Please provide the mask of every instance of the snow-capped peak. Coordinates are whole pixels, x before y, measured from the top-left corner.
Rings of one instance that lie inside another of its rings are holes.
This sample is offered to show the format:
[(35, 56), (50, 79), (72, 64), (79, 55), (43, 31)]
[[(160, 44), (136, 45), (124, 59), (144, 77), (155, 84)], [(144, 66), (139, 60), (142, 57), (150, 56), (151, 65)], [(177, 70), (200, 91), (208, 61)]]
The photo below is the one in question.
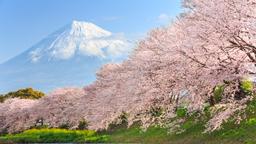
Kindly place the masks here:
[(128, 48), (130, 45), (126, 39), (122, 36), (118, 36), (110, 32), (99, 27), (92, 23), (86, 22), (73, 21), (71, 25), (69, 25), (60, 31), (48, 37), (37, 45), (33, 47), (33, 48), (29, 53), (30, 60), (35, 63), (39, 61), (44, 58), (48, 60), (55, 59), (68, 59), (73, 57), (77, 54), (88, 56), (95, 56), (103, 58), (121, 55), (127, 53)]
[(112, 35), (112, 33), (101, 28), (97, 26), (92, 23), (86, 22), (73, 21), (71, 26), (70, 35), (79, 36), (83, 36), (88, 39), (104, 37), (107, 37)]

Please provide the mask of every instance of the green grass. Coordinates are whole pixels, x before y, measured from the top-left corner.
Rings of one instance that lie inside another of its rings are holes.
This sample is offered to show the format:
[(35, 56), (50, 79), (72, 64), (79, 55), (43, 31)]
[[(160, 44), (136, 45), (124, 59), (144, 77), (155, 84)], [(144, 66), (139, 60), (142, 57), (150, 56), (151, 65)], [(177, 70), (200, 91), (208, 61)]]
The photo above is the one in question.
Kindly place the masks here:
[(177, 109), (176, 113), (179, 118), (182, 118), (186, 116), (187, 114), (187, 109), (182, 107), (181, 108), (177, 108)]
[(150, 127), (145, 133), (138, 127), (134, 127), (127, 129), (120, 129), (116, 131), (109, 134), (109, 140), (106, 142), (113, 143), (137, 143), (158, 144), (214, 144), (218, 143), (231, 144), (241, 144), (249, 142), (256, 143), (256, 126), (238, 127), (236, 126), (229, 129), (227, 127), (223, 130), (217, 131), (210, 134), (203, 134), (204, 128), (203, 123), (199, 122), (194, 122), (190, 119), (180, 127), (185, 131), (179, 134), (172, 133), (168, 134), (168, 129), (157, 127)]
[(153, 127), (149, 128), (146, 132), (144, 132), (137, 126), (135, 126), (129, 129), (121, 128), (113, 132), (109, 133), (109, 140), (106, 142), (113, 143), (155, 143), (153, 144), (160, 143), (164, 143), (169, 140), (166, 129), (164, 129), (157, 127)]
[(127, 129), (124, 127), (117, 126), (120, 127), (114, 131), (103, 133), (109, 135), (109, 138), (107, 142), (114, 143), (132, 143), (167, 144), (214, 144), (218, 143), (223, 144), (256, 144), (256, 100), (249, 102), (244, 114), (248, 117), (239, 124), (235, 124), (235, 122), (231, 117), (227, 122), (223, 124), (223, 128), (221, 130), (215, 131), (211, 133), (203, 133), (205, 129), (204, 125), (210, 117), (209, 112), (209, 108), (206, 109), (204, 114), (196, 113), (183, 117), (186, 120), (181, 125), (180, 129), (181, 133), (172, 133), (168, 134), (168, 129), (162, 128), (156, 126), (154, 127), (150, 127), (145, 133), (140, 129), (138, 125), (132, 127)]
[(56, 129), (31, 129), (18, 134), (11, 134), (0, 137), (0, 143), (43, 143), (41, 142), (48, 143), (52, 143), (57, 142), (61, 143), (74, 142), (91, 142), (89, 143), (98, 142), (104, 142), (109, 138), (105, 135), (98, 135), (95, 131), (89, 130), (74, 130)]

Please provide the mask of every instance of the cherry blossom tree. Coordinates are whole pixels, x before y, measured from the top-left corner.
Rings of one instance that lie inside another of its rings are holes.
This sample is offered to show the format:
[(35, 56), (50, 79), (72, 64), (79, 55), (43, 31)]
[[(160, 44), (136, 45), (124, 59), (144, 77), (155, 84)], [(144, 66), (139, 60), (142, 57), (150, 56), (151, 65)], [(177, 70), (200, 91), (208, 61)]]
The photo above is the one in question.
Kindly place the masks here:
[[(80, 120), (84, 119), (89, 122), (89, 129), (99, 129), (106, 128), (124, 112), (129, 113), (128, 121), (130, 125), (135, 121), (140, 120), (146, 127), (152, 124), (175, 116), (175, 109), (179, 106), (185, 104), (189, 111), (202, 110), (204, 104), (213, 94), (213, 89), (218, 85), (230, 81), (237, 81), (248, 74), (248, 70), (244, 68), (249, 63), (255, 64), (256, 60), (256, 43), (255, 39), (256, 31), (256, 0), (184, 0), (183, 5), (185, 9), (183, 13), (173, 22), (168, 26), (152, 30), (145, 39), (140, 42), (137, 47), (127, 60), (119, 64), (108, 64), (102, 67), (97, 74), (97, 80), (92, 84), (83, 88), (67, 88), (56, 90), (47, 96), (35, 101), (23, 100), (21, 105), (17, 105), (18, 99), (8, 100), (0, 105), (0, 127), (1, 131), (14, 132), (26, 129), (35, 125), (37, 119), (43, 119), (43, 122), (52, 127), (57, 127), (64, 123), (68, 123), (71, 128), (76, 128)], [(225, 95), (229, 98), (232, 95), (227, 105), (226, 111), (216, 114), (216, 117), (209, 121), (209, 127), (213, 129), (218, 128), (222, 122), (220, 118), (228, 118), (234, 111), (234, 107), (238, 110), (243, 109), (247, 99), (236, 101), (232, 98), (237, 89), (233, 89), (231, 85)], [(150, 112), (151, 107), (155, 110), (159, 109), (163, 110), (159, 117), (151, 117)]]

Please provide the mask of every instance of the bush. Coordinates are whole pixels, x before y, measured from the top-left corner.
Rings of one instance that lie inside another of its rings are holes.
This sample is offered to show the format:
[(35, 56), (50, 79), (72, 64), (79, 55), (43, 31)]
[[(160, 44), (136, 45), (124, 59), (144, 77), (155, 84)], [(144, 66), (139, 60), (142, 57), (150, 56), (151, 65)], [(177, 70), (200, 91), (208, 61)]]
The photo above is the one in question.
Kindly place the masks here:
[(215, 87), (213, 93), (213, 101), (212, 99), (213, 103), (212, 101), (213, 104), (219, 103), (222, 99), (223, 94), (224, 92), (225, 86), (223, 85), (219, 85)]
[(62, 129), (69, 129), (70, 128), (70, 124), (67, 122), (62, 124), (57, 128)]
[(187, 108), (177, 108), (176, 113), (177, 117), (182, 118), (186, 116), (187, 114)]
[(109, 124), (107, 129), (106, 130), (106, 131), (111, 132), (112, 132), (119, 129), (127, 129), (128, 127), (128, 115), (127, 113), (123, 111), (120, 115), (116, 120), (112, 121), (113, 122)]
[(85, 120), (83, 119), (79, 121), (79, 124), (77, 129), (80, 130), (84, 130), (88, 129), (88, 122)]
[(160, 107), (153, 107), (153, 105), (150, 109), (150, 112), (151, 116), (156, 117), (158, 117), (162, 115), (163, 113), (163, 109)]
[(249, 80), (242, 80), (240, 86), (241, 90), (247, 94), (252, 94), (253, 90), (253, 86), (254, 86), (253, 82)]
[(246, 120), (246, 124), (249, 125), (256, 125), (256, 118), (250, 118), (247, 122)]
[(13, 98), (28, 99), (39, 99), (43, 97), (44, 96), (46, 95), (42, 92), (35, 90), (32, 88), (24, 88), (26, 89), (21, 89), (17, 91), (11, 92), (8, 93), (4, 95), (0, 95), (0, 102), (4, 102), (6, 99)]
[(0, 103), (3, 103), (5, 99), (4, 95), (0, 95)]
[[(211, 106), (215, 105), (217, 103), (221, 102), (223, 95), (225, 87), (225, 85), (218, 85), (214, 87), (213, 92), (213, 93), (209, 99), (209, 101), (208, 101), (210, 105)], [(227, 85), (231, 84), (229, 83), (231, 82), (225, 81), (223, 82)]]

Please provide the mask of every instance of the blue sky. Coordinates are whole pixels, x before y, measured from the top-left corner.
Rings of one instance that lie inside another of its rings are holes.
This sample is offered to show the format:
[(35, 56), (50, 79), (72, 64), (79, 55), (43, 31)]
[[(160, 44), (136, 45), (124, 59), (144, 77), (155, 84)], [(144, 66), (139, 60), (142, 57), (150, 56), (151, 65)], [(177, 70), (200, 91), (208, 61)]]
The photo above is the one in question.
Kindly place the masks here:
[(67, 24), (72, 22), (73, 20), (86, 21), (92, 22), (112, 32), (121, 32), (130, 37), (139, 37), (143, 35), (151, 29), (155, 27), (166, 25), (177, 15), (181, 12), (180, 0), (0, 0), (0, 63), (1, 63), (15, 56), (31, 47), (43, 38)]

